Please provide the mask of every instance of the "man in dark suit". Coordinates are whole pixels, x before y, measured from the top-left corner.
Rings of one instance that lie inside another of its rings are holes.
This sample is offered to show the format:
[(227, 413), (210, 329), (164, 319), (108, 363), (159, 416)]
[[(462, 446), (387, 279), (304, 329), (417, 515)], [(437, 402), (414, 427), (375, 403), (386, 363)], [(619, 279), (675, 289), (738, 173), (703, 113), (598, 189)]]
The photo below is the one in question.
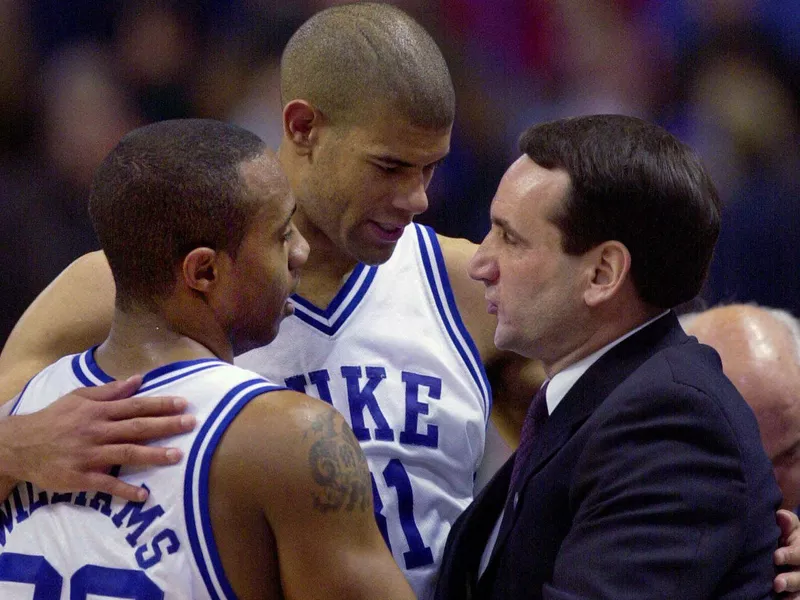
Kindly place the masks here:
[(521, 138), (522, 155), (505, 173), (491, 206), (492, 228), (470, 264), (471, 277), (484, 281), (489, 312), (497, 314), (496, 346), (542, 361), (549, 378), (530, 406), (519, 448), (456, 523), (449, 537), (437, 591), (439, 600), (474, 598), (621, 599), (751, 599), (771, 597), (774, 573), (772, 560), (779, 536), (774, 514), (781, 500), (752, 412), (724, 374), (717, 353), (684, 334), (671, 308), (695, 297), (704, 281), (719, 229), (720, 203), (712, 182), (693, 152), (661, 128), (627, 116), (596, 116), (564, 120), (532, 127)]

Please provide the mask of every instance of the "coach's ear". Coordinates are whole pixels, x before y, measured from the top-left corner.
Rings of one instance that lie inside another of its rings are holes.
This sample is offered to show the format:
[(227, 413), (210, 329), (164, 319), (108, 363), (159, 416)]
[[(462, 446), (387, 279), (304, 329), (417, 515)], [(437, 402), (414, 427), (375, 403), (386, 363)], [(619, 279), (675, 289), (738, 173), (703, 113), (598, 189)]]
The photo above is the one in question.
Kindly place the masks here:
[(283, 115), (284, 136), (291, 145), (295, 153), (301, 156), (306, 156), (310, 154), (318, 138), (320, 128), (325, 120), (321, 112), (306, 100), (297, 99), (288, 102), (284, 108)]
[(186, 255), (181, 265), (181, 276), (185, 285), (189, 288), (197, 291), (203, 294), (207, 294), (213, 289), (219, 278), (219, 263), (220, 255), (213, 249), (206, 247), (200, 247), (194, 249)]
[(604, 242), (591, 250), (587, 254), (587, 284), (584, 290), (584, 300), (587, 306), (595, 307), (615, 297), (620, 291), (628, 280), (631, 266), (631, 258), (630, 253), (625, 245), (618, 241), (611, 240)]

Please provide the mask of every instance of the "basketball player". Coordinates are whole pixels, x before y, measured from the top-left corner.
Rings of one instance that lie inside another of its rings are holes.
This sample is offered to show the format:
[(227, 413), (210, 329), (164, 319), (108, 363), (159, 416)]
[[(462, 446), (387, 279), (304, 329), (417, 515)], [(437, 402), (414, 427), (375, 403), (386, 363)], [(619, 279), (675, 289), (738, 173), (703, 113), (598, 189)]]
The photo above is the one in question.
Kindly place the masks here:
[(277, 162), (258, 137), (235, 126), (207, 120), (164, 121), (127, 134), (96, 171), (90, 198), (90, 213), (116, 282), (116, 300), (110, 335), (97, 347), (61, 359), (35, 376), (15, 402), (15, 413), (36, 411), (77, 386), (91, 386), (145, 372), (139, 395), (180, 395), (188, 398), (199, 427), (170, 441), (188, 457), (177, 465), (153, 468), (122, 468), (119, 478), (150, 490), (145, 503), (126, 501), (93, 489), (67, 494), (22, 482), (0, 508), (0, 598), (87, 598), (91, 595), (147, 600), (159, 598), (413, 598), (411, 590), (387, 550), (373, 519), (369, 471), (354, 435), (341, 416), (328, 405), (231, 365), (234, 353), (267, 343), (276, 336), (281, 319), (292, 312), (287, 301), (308, 254), (308, 246), (291, 221), (296, 204)]
[[(430, 597), (448, 530), (473, 497), (474, 475), (483, 454), (486, 426), (492, 399), (487, 373), (493, 375), (493, 420), (512, 442), (529, 400), (543, 377), (538, 366), (497, 350), (493, 342), (495, 319), (486, 312), (482, 286), (467, 276), (467, 264), (477, 247), (468, 241), (446, 238), (411, 221), (427, 208), (426, 190), (438, 164), (448, 153), (455, 106), (452, 82), (441, 52), (427, 33), (405, 13), (389, 5), (361, 3), (327, 8), (302, 25), (285, 48), (281, 65), (284, 135), (278, 154), (298, 204), (295, 222), (312, 249), (294, 300), (295, 314), (284, 322), (276, 341), (237, 358), (237, 363), (287, 386), (330, 402), (350, 423), (369, 463), (377, 522), (395, 558), (420, 598)], [(98, 342), (109, 332), (114, 285), (103, 255), (95, 252), (75, 262), (31, 306), (12, 333), (0, 359), (0, 397), (16, 394), (35, 366)], [(42, 485), (57, 475), (46, 466), (52, 459), (32, 453), (29, 462), (42, 465), (36, 476)], [(0, 431), (0, 450), (13, 448), (14, 439)], [(12, 465), (0, 464), (3, 474), (17, 476)], [(132, 494), (132, 488), (109, 487), (110, 492)], [(83, 467), (88, 476), (98, 467)]]

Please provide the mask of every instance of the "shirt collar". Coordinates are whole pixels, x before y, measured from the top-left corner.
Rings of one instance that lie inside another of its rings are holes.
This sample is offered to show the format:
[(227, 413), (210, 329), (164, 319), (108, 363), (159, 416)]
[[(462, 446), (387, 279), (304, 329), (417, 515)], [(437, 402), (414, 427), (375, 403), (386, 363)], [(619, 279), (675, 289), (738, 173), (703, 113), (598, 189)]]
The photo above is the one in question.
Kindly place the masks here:
[(546, 391), (546, 399), (548, 414), (552, 414), (558, 405), (577, 381), (589, 368), (593, 364), (616, 345), (667, 314), (670, 310), (667, 310), (628, 332), (591, 354), (570, 365), (555, 375), (550, 381)]

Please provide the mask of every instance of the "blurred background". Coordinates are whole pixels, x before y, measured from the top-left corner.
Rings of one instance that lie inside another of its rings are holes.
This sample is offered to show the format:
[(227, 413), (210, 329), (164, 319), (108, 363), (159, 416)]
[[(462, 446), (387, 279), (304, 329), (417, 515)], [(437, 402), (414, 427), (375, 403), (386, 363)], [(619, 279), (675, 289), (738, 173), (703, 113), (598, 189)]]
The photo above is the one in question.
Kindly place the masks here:
[[(697, 149), (709, 167), (725, 202), (723, 228), (703, 302), (754, 301), (800, 313), (800, 16), (798, 0), (406, 0), (394, 2), (417, 18), (439, 42), (450, 66), (456, 88), (457, 116), (450, 155), (435, 176), (430, 189), (431, 210), (418, 220), (435, 226), (440, 233), (479, 241), (488, 229), (488, 206), (503, 171), (518, 154), (515, 142), (523, 129), (534, 122), (581, 114), (607, 112), (631, 114), (657, 122)], [(0, 301), (0, 346), (27, 305), (71, 260), (98, 247), (86, 212), (88, 189), (95, 166), (128, 130), (155, 120), (194, 116), (228, 120), (253, 130), (276, 148), (281, 136), (278, 65), (281, 50), (294, 30), (311, 14), (336, 2), (321, 0), (197, 0), (186, 2), (124, 0), (0, 0)]]

